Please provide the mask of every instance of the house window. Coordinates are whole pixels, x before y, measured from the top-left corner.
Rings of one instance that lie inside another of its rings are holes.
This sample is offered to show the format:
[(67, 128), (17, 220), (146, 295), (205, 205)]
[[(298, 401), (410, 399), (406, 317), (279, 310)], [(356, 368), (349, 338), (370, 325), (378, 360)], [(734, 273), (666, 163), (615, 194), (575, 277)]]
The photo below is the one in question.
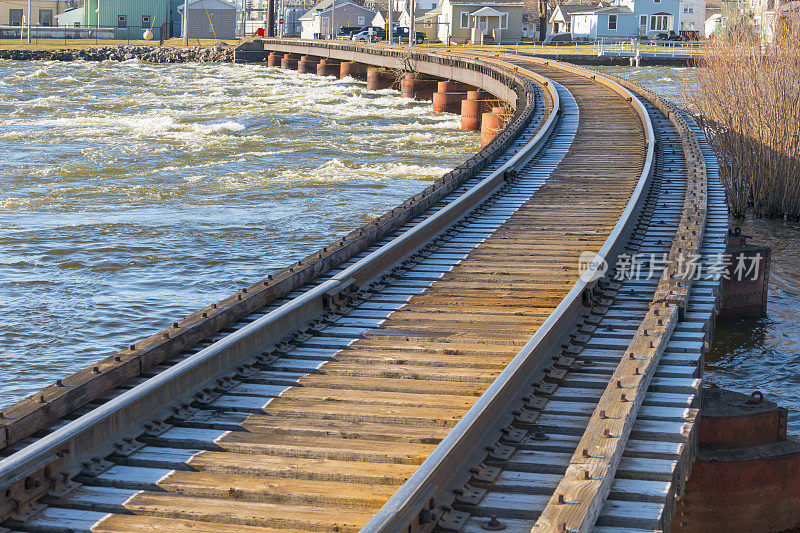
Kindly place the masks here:
[(127, 28), (127, 15), (118, 15), (118, 28)]
[(151, 16), (149, 15), (142, 15), (142, 28), (149, 28), (151, 24)]
[(500, 20), (500, 28), (503, 29), (508, 29), (508, 13), (501, 13)]
[(460, 16), (460, 27), (463, 29), (469, 28), (469, 12), (462, 12)]
[(693, 6), (689, 6), (688, 9), (688, 13), (692, 14), (694, 11)]
[(647, 22), (648, 16), (646, 15), (640, 15), (640, 21), (639, 23), (640, 27), (647, 29)]
[(650, 21), (650, 31), (666, 31), (670, 29), (669, 24), (669, 15), (652, 15)]
[(22, 26), (23, 13), (23, 9), (10, 9), (9, 14), (10, 26)]
[(617, 29), (617, 15), (612, 14), (608, 16), (608, 29), (616, 31)]
[(39, 25), (48, 27), (52, 26), (53, 20), (53, 9), (39, 9)]
[(360, 16), (359, 15), (358, 20), (357, 24), (360, 26), (363, 26), (365, 23), (365, 18), (364, 16)]

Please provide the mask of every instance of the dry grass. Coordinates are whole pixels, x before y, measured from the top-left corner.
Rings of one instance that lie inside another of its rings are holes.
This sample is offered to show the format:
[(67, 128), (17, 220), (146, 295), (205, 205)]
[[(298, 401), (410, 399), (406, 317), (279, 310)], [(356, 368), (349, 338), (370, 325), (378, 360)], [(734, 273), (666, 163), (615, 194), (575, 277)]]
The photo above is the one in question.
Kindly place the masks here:
[(772, 42), (762, 42), (759, 36), (745, 30), (732, 31), (725, 37), (709, 43), (698, 66), (698, 86), (694, 88), (684, 87), (684, 92), (689, 104), (697, 110), (720, 161), (722, 179), (727, 190), (731, 212), (735, 217), (750, 212), (758, 216), (779, 216), (800, 217), (800, 17), (793, 15), (784, 21), (785, 30)]

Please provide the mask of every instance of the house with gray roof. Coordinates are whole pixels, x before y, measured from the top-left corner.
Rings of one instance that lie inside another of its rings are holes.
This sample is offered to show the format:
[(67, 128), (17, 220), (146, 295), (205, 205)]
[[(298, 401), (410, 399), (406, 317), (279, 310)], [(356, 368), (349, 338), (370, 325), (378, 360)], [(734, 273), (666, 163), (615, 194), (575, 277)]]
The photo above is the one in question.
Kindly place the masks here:
[(311, 9), (299, 18), (301, 25), (301, 38), (306, 39), (322, 38), (326, 36), (335, 36), (341, 27), (366, 27), (371, 25), (376, 16), (377, 12), (357, 4), (351, 0), (322, 0)]
[(562, 32), (571, 32), (572, 18), (573, 13), (582, 11), (596, 6), (596, 4), (559, 4), (554, 8), (548, 21), (550, 34), (556, 34)]
[(443, 42), (464, 43), (468, 42), (475, 43), (510, 43), (519, 42), (522, 37), (523, 13), (526, 3), (522, 0), (442, 0), (438, 8), (442, 11), (437, 16), (438, 38)]
[(667, 33), (677, 30), (676, 26), (679, 20), (680, 0), (612, 0), (611, 5), (602, 5), (574, 12), (571, 14), (572, 22), (571, 33), (574, 40), (586, 39), (593, 40), (600, 38), (609, 39), (627, 40), (638, 37), (652, 38), (659, 33)]

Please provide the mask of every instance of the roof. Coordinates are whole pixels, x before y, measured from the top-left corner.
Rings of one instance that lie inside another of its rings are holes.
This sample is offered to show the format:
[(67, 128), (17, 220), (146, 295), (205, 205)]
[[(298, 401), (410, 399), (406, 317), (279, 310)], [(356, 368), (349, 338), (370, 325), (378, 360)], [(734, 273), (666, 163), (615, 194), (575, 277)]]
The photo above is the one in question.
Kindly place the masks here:
[(415, 21), (421, 21), (429, 19), (433, 17), (438, 17), (442, 12), (441, 6), (437, 6), (437, 8), (432, 9), (419, 16), (415, 17)]
[(487, 6), (526, 6), (525, 2), (521, 0), (509, 0), (505, 1), (499, 0), (492, 1), (478, 0), (453, 0), (449, 3), (452, 5), (464, 5)]
[(588, 8), (584, 10), (572, 13), (572, 15), (598, 14), (602, 14), (633, 15), (633, 11), (629, 8), (620, 6), (600, 7), (597, 7), (583, 6)]
[(469, 14), (470, 17), (475, 17), (496, 16), (498, 17), (502, 15), (500, 12), (490, 7), (486, 6), (479, 9)]
[[(329, 11), (333, 5), (333, 0), (322, 0), (298, 19), (299, 20), (312, 20), (318, 14), (316, 9), (322, 9), (323, 13)], [(346, 4), (351, 4), (366, 11), (375, 12), (350, 0), (335, 0), (335, 5), (340, 6)]]
[[(392, 12), (393, 21), (397, 21), (402, 14), (402, 11), (394, 10)], [(388, 21), (388, 11), (384, 9), (380, 9), (378, 12), (384, 19)]]
[(573, 13), (583, 11), (597, 7), (596, 5), (592, 4), (559, 4), (553, 9), (552, 14), (550, 18), (551, 23), (554, 19), (557, 12), (560, 12), (565, 22), (568, 21)]
[[(224, 0), (188, 0), (189, 9), (214, 9), (235, 10), (238, 8), (233, 4)], [(176, 9), (181, 12), (183, 11), (184, 4), (181, 2)]]

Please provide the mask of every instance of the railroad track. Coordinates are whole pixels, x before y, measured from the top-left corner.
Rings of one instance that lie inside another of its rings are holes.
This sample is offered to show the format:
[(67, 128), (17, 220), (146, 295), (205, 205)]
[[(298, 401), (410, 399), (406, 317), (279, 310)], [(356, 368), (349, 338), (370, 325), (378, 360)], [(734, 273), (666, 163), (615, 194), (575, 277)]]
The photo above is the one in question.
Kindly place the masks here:
[[(579, 281), (578, 258), (585, 250), (613, 257), (623, 250), (652, 253), (674, 249), (677, 226), (693, 228), (704, 253), (716, 253), (722, 218), (686, 220), (686, 209), (706, 187), (681, 166), (686, 148), (670, 120), (614, 83), (539, 62), (515, 59), (518, 68), (533, 67), (540, 75), (521, 73), (540, 83), (530, 120), (504, 154), (416, 217), (335, 268), (192, 347), (74, 409), (52, 426), (8, 446), (0, 463), (0, 481), (12, 490), (5, 495), (6, 526), (22, 531), (235, 530), (377, 530), (484, 529), (494, 515), (509, 529), (527, 529), (568, 505), (555, 494), (618, 362), (652, 310), (653, 294), (661, 289), (658, 309), (666, 311), (657, 356), (640, 401), (630, 385), (631, 404), (641, 405), (630, 421), (629, 438), (592, 497), (605, 506), (582, 514), (584, 522), (630, 527), (662, 528), (691, 456), (692, 427), (703, 342), (714, 304), (715, 284), (653, 279), (616, 284)], [(105, 426), (126, 427), (125, 416), (138, 420), (152, 397), (189, 376), (200, 365), (211, 366), (219, 381), (189, 399), (180, 399), (145, 428), (136, 424), (104, 446), (98, 440)], [(93, 434), (99, 451), (76, 472), (52, 472), (61, 452), (92, 454), (57, 445), (72, 434)], [(305, 327), (278, 343), (258, 344), (259, 333), (294, 313)], [(252, 341), (255, 358), (237, 369), (224, 358), (226, 346)], [(378, 256), (405, 245), (409, 252), (389, 270), (370, 268)], [(539, 525), (543, 530), (574, 528), (567, 519)], [(431, 235), (421, 247), (408, 245), (413, 234)], [(364, 271), (380, 273), (368, 283), (352, 283)], [(691, 290), (690, 305), (679, 314), (677, 300)], [(54, 486), (36, 487), (37, 480), (57, 478)], [(325, 303), (307, 311), (300, 305), (313, 300)], [(21, 506), (19, 493), (37, 494)]]

